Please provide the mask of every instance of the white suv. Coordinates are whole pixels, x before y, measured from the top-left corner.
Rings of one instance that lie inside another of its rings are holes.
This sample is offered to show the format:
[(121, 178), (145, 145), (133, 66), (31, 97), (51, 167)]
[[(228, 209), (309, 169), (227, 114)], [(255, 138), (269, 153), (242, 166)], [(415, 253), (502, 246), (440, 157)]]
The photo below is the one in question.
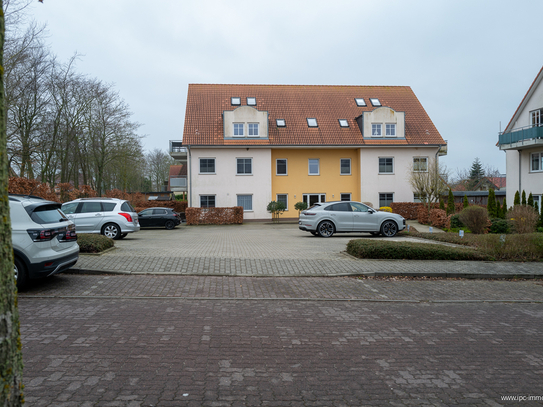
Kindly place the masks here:
[(140, 231), (140, 225), (138, 219), (138, 214), (128, 201), (115, 198), (80, 198), (75, 200), (62, 204), (62, 210), (68, 218), (74, 222), (78, 233), (99, 233), (116, 240), (124, 238), (129, 233)]
[(18, 288), (22, 288), (30, 279), (50, 276), (68, 269), (77, 263), (79, 255), (79, 248), (74, 224), (62, 213), (60, 203), (49, 201), (39, 197), (24, 195), (9, 194), (10, 214), (12, 233), (12, 241), (14, 253), (14, 269)]

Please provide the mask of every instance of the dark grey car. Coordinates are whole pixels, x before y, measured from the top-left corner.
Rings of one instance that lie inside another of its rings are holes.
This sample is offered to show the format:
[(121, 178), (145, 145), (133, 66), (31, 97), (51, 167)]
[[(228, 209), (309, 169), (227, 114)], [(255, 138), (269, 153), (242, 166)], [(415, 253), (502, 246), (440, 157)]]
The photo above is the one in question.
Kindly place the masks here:
[(331, 237), (334, 233), (365, 232), (375, 235), (381, 234), (387, 237), (393, 237), (400, 231), (406, 228), (406, 224), (405, 219), (400, 215), (388, 212), (376, 210), (360, 202), (347, 201), (345, 202), (337, 202), (319, 203), (308, 209), (301, 212), (299, 219), (299, 229), (305, 231), (309, 232), (316, 236), (327, 237)]

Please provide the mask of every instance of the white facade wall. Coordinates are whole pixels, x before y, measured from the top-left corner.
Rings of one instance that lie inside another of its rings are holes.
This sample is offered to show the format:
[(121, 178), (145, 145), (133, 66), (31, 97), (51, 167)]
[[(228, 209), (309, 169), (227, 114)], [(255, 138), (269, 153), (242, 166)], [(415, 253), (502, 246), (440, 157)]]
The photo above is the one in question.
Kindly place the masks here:
[[(201, 149), (191, 148), (189, 160), (189, 193), (190, 199), (189, 206), (200, 207), (200, 195), (215, 195), (215, 207), (230, 207), (237, 206), (237, 195), (252, 195), (253, 211), (244, 211), (244, 219), (271, 219), (271, 214), (265, 210), (271, 199), (271, 149), (244, 148), (240, 149), (224, 148)], [(237, 175), (237, 158), (252, 158), (252, 175)], [(200, 158), (215, 158), (215, 174), (200, 174)]]
[[(520, 150), (506, 150), (506, 163), (507, 207), (513, 206), (515, 193), (525, 191), (527, 198), (531, 192), (535, 196), (540, 196), (540, 202), (543, 202), (543, 172), (531, 172), (531, 153), (543, 153), (543, 146), (535, 146), (532, 148), (528, 148)], [(543, 109), (543, 80), (537, 86), (521, 112), (519, 112), (519, 117), (513, 124), (513, 130), (525, 128), (531, 125), (531, 121), (530, 112), (539, 109)]]
[[(361, 202), (370, 202), (377, 208), (379, 204), (379, 194), (384, 193), (393, 193), (393, 202), (413, 202), (414, 196), (412, 189), (409, 182), (409, 177), (413, 164), (413, 157), (427, 157), (429, 162), (434, 160), (437, 152), (436, 148), (427, 148), (408, 147), (404, 148), (368, 148), (360, 149), (360, 164)], [(393, 174), (379, 174), (379, 157), (393, 157), (394, 169)]]

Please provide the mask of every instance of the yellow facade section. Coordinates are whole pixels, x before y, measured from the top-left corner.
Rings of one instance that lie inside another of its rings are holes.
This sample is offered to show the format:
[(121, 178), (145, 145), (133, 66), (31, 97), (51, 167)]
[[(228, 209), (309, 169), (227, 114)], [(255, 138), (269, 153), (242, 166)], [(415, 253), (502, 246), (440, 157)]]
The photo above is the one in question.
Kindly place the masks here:
[[(360, 188), (359, 149), (272, 149), (272, 199), (277, 200), (277, 194), (287, 195), (287, 210), (281, 216), (285, 218), (298, 218), (298, 213), (293, 206), (298, 202), (303, 201), (304, 194), (312, 195), (311, 199), (316, 199), (318, 194), (320, 200), (323, 194), (326, 202), (339, 201), (342, 194), (351, 194), (351, 200), (360, 200)], [(277, 160), (286, 160), (287, 166), (287, 175), (277, 175)], [(341, 159), (350, 159), (350, 175), (341, 174)], [(318, 160), (318, 175), (309, 175), (309, 160)]]

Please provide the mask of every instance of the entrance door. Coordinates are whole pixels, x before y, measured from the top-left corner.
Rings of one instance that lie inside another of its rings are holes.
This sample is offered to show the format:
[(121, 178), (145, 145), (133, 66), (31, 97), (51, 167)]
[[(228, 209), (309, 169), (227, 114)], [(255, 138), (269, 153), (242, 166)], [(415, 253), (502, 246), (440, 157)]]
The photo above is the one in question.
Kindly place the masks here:
[(317, 203), (322, 203), (326, 202), (326, 194), (303, 194), (303, 202), (307, 203), (308, 204), (308, 208), (312, 206)]

